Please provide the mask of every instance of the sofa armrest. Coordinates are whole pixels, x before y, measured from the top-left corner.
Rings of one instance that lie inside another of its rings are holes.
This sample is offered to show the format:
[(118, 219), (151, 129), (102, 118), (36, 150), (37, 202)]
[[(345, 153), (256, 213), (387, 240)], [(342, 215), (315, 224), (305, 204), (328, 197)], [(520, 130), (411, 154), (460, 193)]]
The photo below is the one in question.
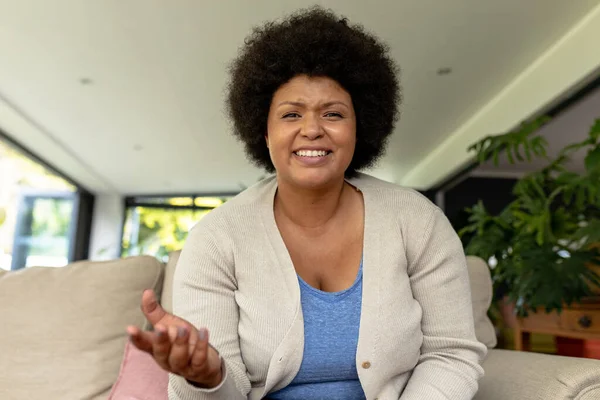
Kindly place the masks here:
[(564, 400), (568, 399), (581, 400), (587, 400), (600, 399), (600, 361), (596, 360), (549, 355), (536, 353), (491, 349), (483, 365), (485, 375), (480, 382), (480, 388), (474, 400), (532, 400), (536, 399), (545, 400)]

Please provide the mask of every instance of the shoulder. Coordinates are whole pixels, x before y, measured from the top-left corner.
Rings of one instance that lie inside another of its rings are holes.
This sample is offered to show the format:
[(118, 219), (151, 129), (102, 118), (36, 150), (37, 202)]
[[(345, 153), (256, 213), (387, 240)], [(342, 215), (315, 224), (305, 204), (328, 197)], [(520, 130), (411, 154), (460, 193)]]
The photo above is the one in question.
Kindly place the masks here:
[(366, 174), (360, 174), (355, 178), (350, 179), (349, 182), (357, 187), (364, 193), (370, 197), (376, 207), (382, 212), (407, 213), (415, 215), (432, 215), (440, 208), (416, 190), (382, 180)]
[(365, 200), (365, 211), (370, 220), (374, 224), (392, 240), (397, 240), (402, 243), (409, 259), (419, 252), (424, 241), (432, 235), (439, 236), (442, 232), (449, 232), (450, 224), (442, 210), (427, 198), (416, 190), (380, 180), (368, 175), (362, 174), (350, 182), (358, 187), (363, 193)]

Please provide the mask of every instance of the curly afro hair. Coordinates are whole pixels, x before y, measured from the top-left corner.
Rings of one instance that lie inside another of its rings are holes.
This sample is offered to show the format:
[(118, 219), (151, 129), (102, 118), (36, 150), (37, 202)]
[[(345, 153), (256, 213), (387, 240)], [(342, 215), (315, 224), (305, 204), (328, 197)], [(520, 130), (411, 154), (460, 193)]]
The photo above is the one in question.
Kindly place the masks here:
[(234, 133), (244, 144), (247, 156), (256, 165), (272, 173), (274, 169), (264, 138), (267, 131), (267, 119), (273, 95), (278, 88), (294, 77), (300, 75), (328, 77), (338, 82), (351, 96), (357, 120), (356, 149), (345, 175), (354, 176), (358, 170), (372, 166), (384, 153), (388, 139), (398, 118), (398, 111), (401, 97), (396, 65), (389, 55), (387, 46), (358, 25), (350, 25), (346, 19), (337, 17), (333, 12), (316, 7), (294, 13), (281, 22), (270, 22), (256, 29), (247, 37), (238, 57), (233, 62), (230, 69), (231, 79), (228, 87), (227, 102), (227, 111), (233, 123)]

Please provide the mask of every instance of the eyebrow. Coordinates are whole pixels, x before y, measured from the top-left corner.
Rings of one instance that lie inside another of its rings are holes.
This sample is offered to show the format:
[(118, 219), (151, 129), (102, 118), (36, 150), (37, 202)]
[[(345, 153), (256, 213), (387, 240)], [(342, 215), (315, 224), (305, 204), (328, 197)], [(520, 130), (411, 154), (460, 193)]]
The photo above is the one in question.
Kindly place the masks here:
[[(284, 101), (280, 103), (279, 102), (278, 107), (280, 107), (284, 105), (291, 105), (297, 107), (301, 107), (305, 106), (305, 103), (301, 102)], [(329, 101), (331, 102), (324, 103), (321, 107), (325, 108), (330, 107), (333, 105), (341, 105), (347, 108), (349, 107), (344, 103), (340, 101)]]

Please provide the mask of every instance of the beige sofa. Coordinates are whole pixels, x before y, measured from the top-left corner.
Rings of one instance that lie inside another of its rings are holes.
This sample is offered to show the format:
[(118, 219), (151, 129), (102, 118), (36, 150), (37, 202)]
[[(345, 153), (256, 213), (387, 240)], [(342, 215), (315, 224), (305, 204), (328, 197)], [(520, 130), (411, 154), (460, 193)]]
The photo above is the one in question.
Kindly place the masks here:
[[(0, 400), (43, 399), (85, 399), (102, 400), (108, 397), (111, 387), (117, 378), (126, 341), (125, 326), (129, 324), (143, 325), (145, 321), (138, 306), (141, 294), (145, 288), (152, 288), (161, 295), (161, 302), (166, 309), (171, 310), (171, 285), (178, 254), (173, 252), (166, 266), (151, 257), (143, 256), (105, 262), (78, 262), (62, 268), (33, 268), (15, 272), (0, 272)], [(504, 400), (561, 399), (600, 400), (600, 361), (552, 356), (491, 349), (484, 364), (486, 372), (476, 400)], [(486, 315), (491, 296), (491, 283), (488, 267), (479, 259), (469, 257), (469, 263), (477, 337), (492, 349), (496, 343), (493, 329)]]

